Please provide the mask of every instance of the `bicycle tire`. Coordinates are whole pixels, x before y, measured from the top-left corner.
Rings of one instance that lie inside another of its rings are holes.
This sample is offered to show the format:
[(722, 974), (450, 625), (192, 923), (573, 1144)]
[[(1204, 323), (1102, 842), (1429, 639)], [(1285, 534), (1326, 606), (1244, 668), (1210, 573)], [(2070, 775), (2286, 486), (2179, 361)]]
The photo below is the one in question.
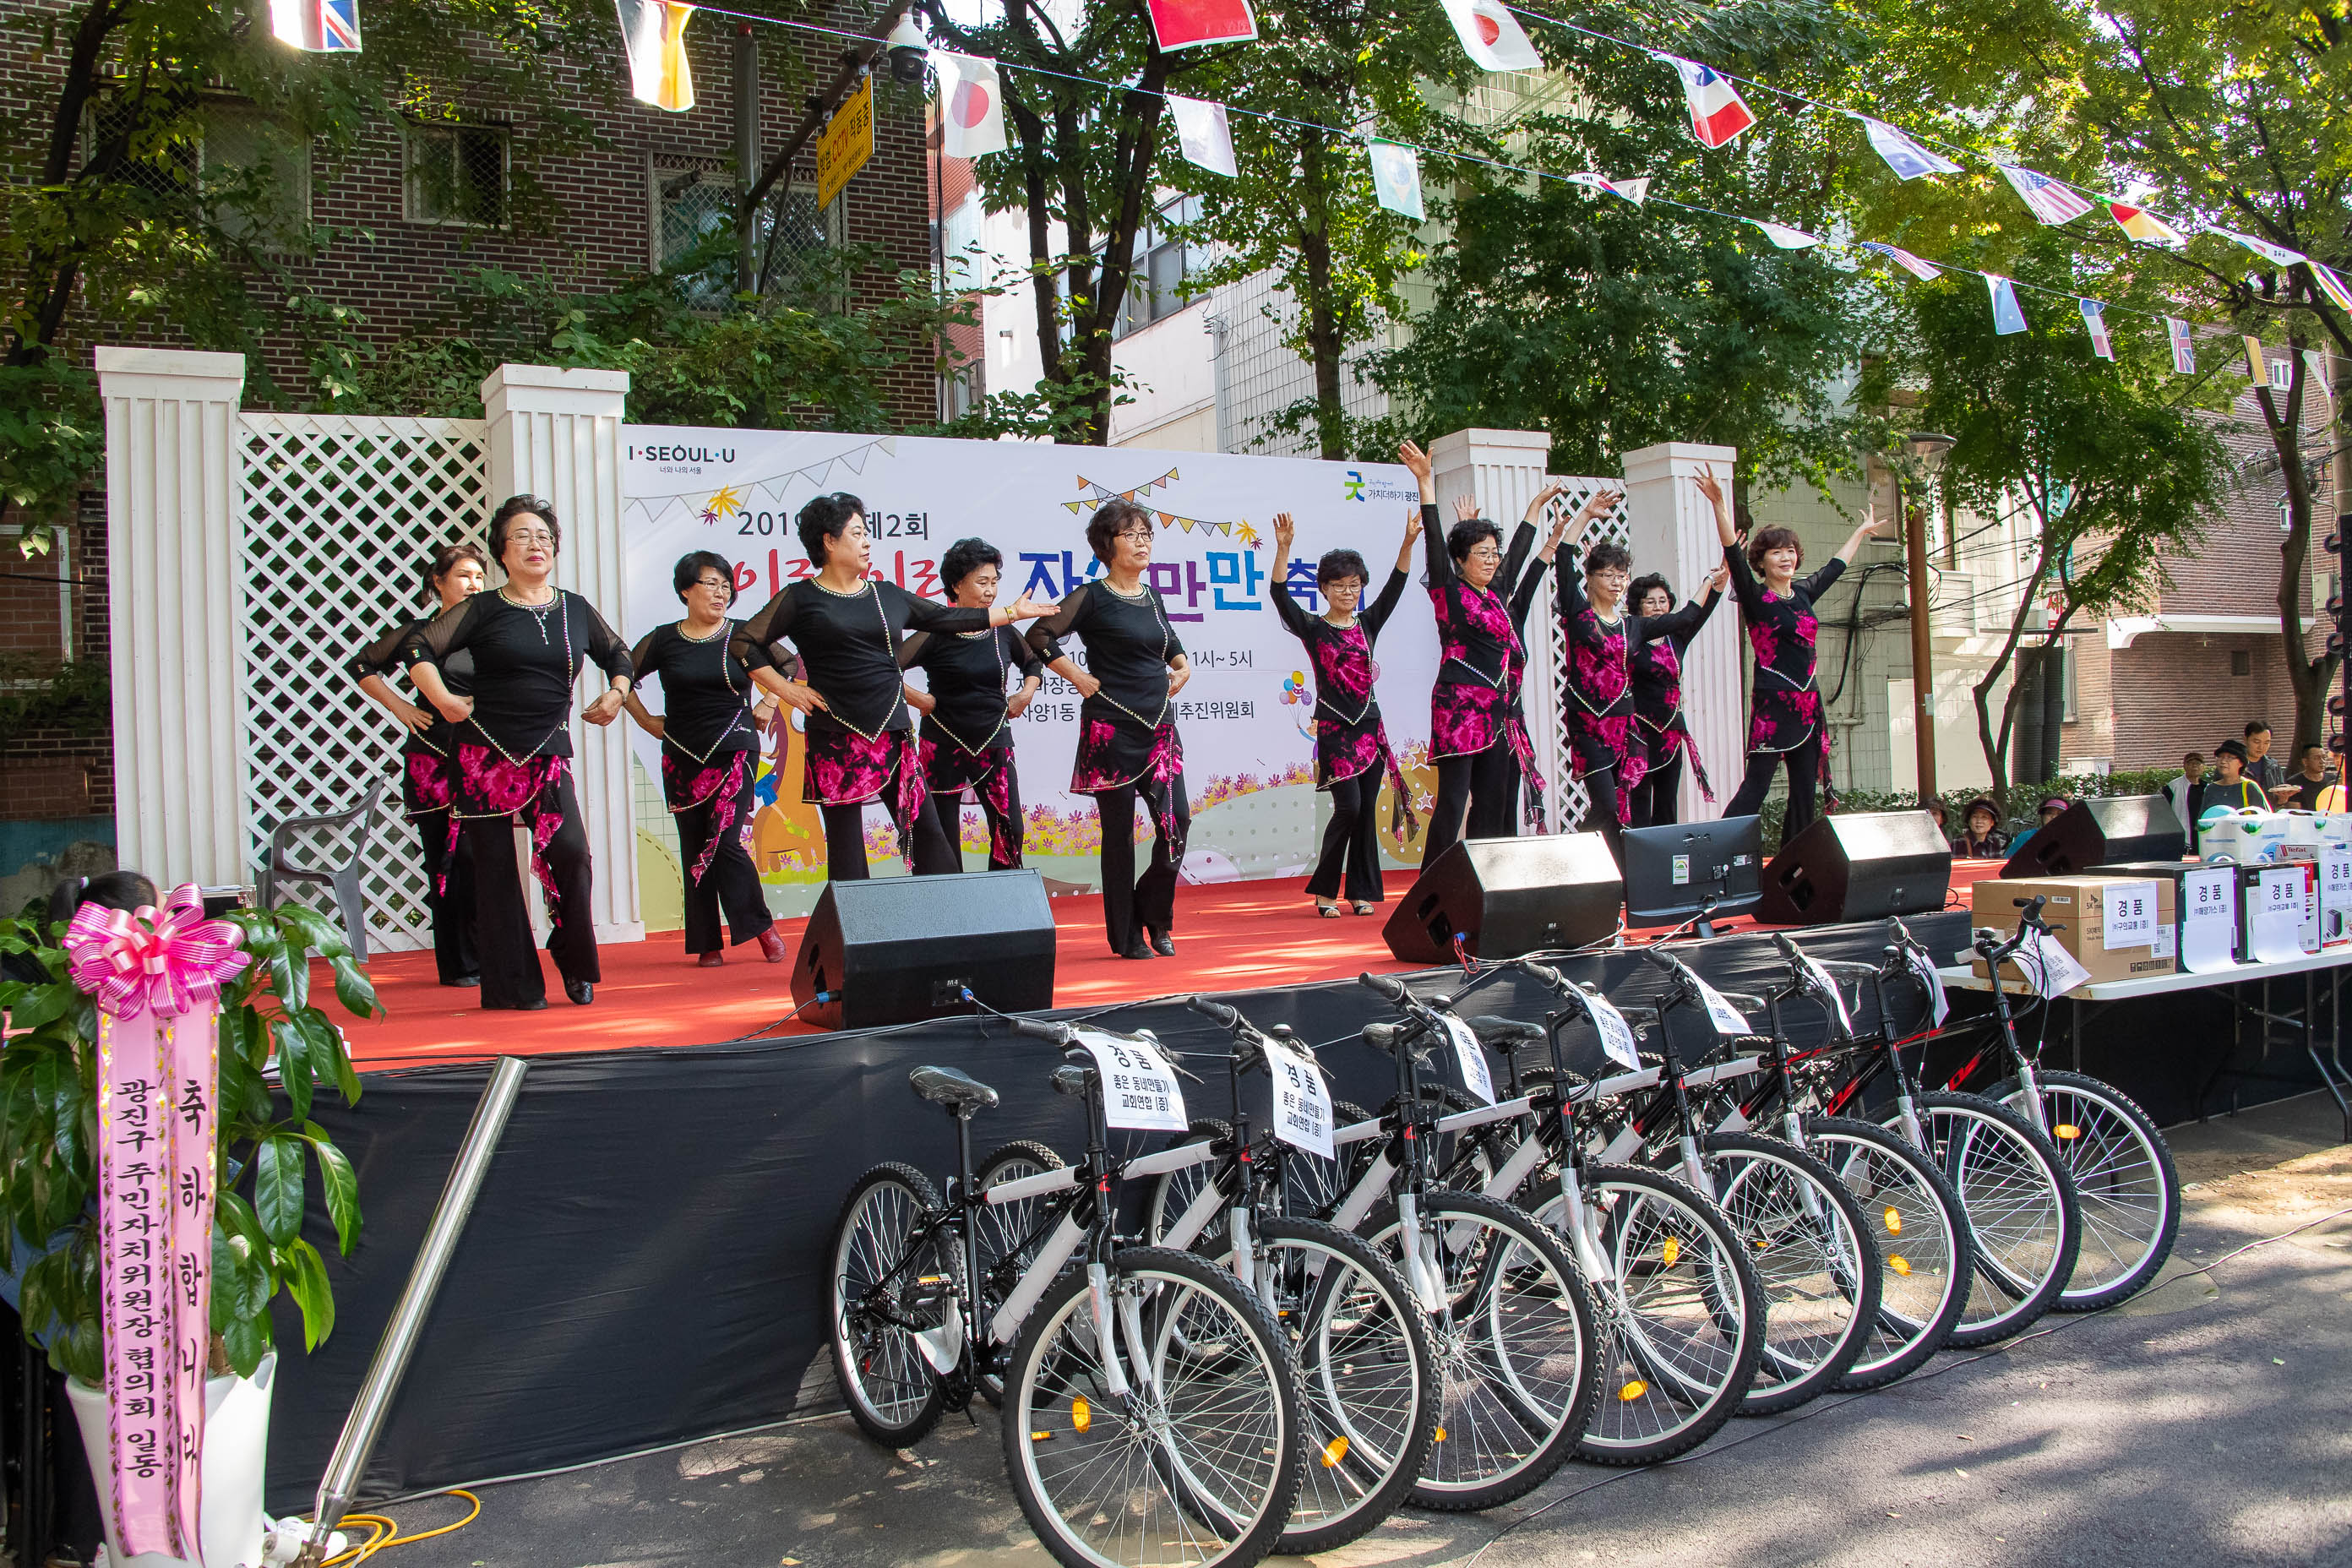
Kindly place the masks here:
[[(1360, 1142), (1336, 1148), (1332, 1161), (1287, 1145), (1283, 1150), (1283, 1212), (1296, 1217), (1327, 1220), (1361, 1175), (1369, 1143)], [(1351, 1102), (1338, 1100), (1333, 1106), (1335, 1130), (1371, 1120), (1371, 1113)]]
[(1438, 1391), (1434, 1356), (1424, 1319), (1397, 1267), (1360, 1237), (1318, 1220), (1267, 1216), (1257, 1226), (1259, 1292), (1286, 1331), (1299, 1380), (1304, 1460), (1299, 1498), (1276, 1547), (1284, 1554), (1312, 1554), (1345, 1545), (1377, 1527), (1405, 1499), (1420, 1474), (1437, 1424)]
[[(1593, 1307), (1583, 1275), (1559, 1240), (1524, 1211), (1476, 1194), (1433, 1189), (1423, 1199), (1423, 1212), (1448, 1300), (1430, 1323), (1440, 1398), (1429, 1457), (1409, 1496), (1413, 1506), (1442, 1511), (1479, 1510), (1509, 1502), (1541, 1485), (1572, 1456), (1591, 1419), (1597, 1393)], [(1370, 1215), (1360, 1233), (1381, 1251), (1402, 1258), (1398, 1210), (1391, 1200)]]
[[(1117, 1315), (1132, 1310), (1159, 1393), (1138, 1386), (1122, 1406), (1108, 1392), (1091, 1317), (1087, 1272), (1075, 1271), (1053, 1284), (1024, 1325), (1007, 1368), (1003, 1440), (1012, 1489), (1040, 1542), (1066, 1568), (1251, 1568), (1274, 1548), (1296, 1505), (1304, 1458), (1296, 1379), (1283, 1332), (1269, 1311), (1229, 1273), (1193, 1253), (1139, 1247), (1119, 1250), (1109, 1266)], [(1218, 1456), (1232, 1459), (1236, 1474), (1203, 1474)], [(1212, 1415), (1230, 1428), (1204, 1448)], [(1085, 1491), (1091, 1472), (1105, 1489), (1098, 1494)]]
[(1799, 1407), (1825, 1391), (1854, 1363), (1874, 1330), (1882, 1295), (1883, 1265), (1858, 1202), (1824, 1163), (1791, 1143), (1752, 1133), (1706, 1133), (1697, 1142), (1717, 1185), (1716, 1204), (1745, 1242), (1766, 1290), (1766, 1332), (1756, 1379), (1739, 1404), (1741, 1415), (1770, 1415)]
[[(1584, 1172), (1585, 1202), (1601, 1215), (1597, 1239), (1605, 1273), (1595, 1278), (1601, 1387), (1594, 1417), (1577, 1447), (1580, 1458), (1623, 1467), (1667, 1460), (1703, 1443), (1732, 1417), (1753, 1379), (1765, 1332), (1763, 1285), (1738, 1237), (1715, 1206), (1673, 1175), (1644, 1166), (1592, 1164)], [(1557, 1231), (1563, 1224), (1560, 1182), (1556, 1177), (1539, 1189), (1534, 1212), (1539, 1222)]]
[(950, 1274), (954, 1260), (916, 1258), (910, 1265), (909, 1243), (917, 1227), (939, 1214), (941, 1206), (935, 1189), (921, 1172), (902, 1163), (887, 1163), (866, 1171), (852, 1187), (835, 1225), (827, 1252), (830, 1314), (836, 1374), (851, 1415), (871, 1438), (896, 1448), (917, 1441), (935, 1426), (944, 1409), (944, 1390), (907, 1322), (936, 1328), (945, 1315), (908, 1302), (896, 1285), (886, 1287), (885, 1317), (860, 1305), (869, 1289), (888, 1281)]
[[(1492, 1125), (1477, 1127), (1465, 1133), (1437, 1133), (1427, 1140), (1424, 1148), (1425, 1169), (1432, 1181), (1452, 1190), (1478, 1193), (1493, 1172)], [(1417, 1086), (1425, 1114), (1442, 1117), (1479, 1109), (1481, 1103), (1454, 1085), (1426, 1080)], [(1383, 1104), (1381, 1114), (1385, 1117), (1396, 1115), (1404, 1097), (1392, 1094)]]
[[(1001, 1267), (1010, 1263), (1013, 1273), (1026, 1265), (1034, 1254), (1046, 1199), (1034, 1196), (1003, 1205), (978, 1205), (972, 1215), (980, 1269), (975, 1287), (979, 1299), (976, 1315), (984, 1321), (1001, 1303), (1002, 1296), (991, 1281)], [(983, 1195), (1001, 1183), (1067, 1167), (1065, 1159), (1048, 1146), (1033, 1140), (1015, 1140), (990, 1152), (981, 1163), (974, 1175), (975, 1196)], [(983, 1359), (974, 1382), (979, 1391), (992, 1405), (1002, 1404), (1002, 1378)]]
[[(1922, 1094), (1915, 1100), (1927, 1139), (1927, 1150), (1960, 1195), (1977, 1249), (1969, 1295), (1948, 1344), (1958, 1349), (1982, 1348), (2021, 1332), (2050, 1310), (2074, 1269), (2080, 1245), (2079, 1206), (2061, 1157), (2051, 1140), (2014, 1110), (1979, 1095), (1946, 1090)], [(1899, 1131), (1899, 1117), (1881, 1123)]]
[[(2090, 1311), (2127, 1300), (2154, 1280), (2176, 1243), (2180, 1213), (2179, 1181), (2166, 1139), (2145, 1110), (2116, 1087), (2090, 1076), (2063, 1071), (2039, 1072), (2044, 1102), (2039, 1124), (2046, 1126), (2074, 1184), (2082, 1218), (2082, 1242), (2074, 1271), (2053, 1306), (2059, 1311)], [(2021, 1085), (2013, 1078), (1986, 1090), (1988, 1096), (2028, 1115)]]
[[(1161, 1245), (1169, 1228), (1215, 1174), (1219, 1162), (1213, 1159), (1156, 1176), (1147, 1197), (1145, 1235), (1151, 1246)], [(1192, 1119), (1184, 1136), (1174, 1141), (1170, 1147), (1233, 1140), (1232, 1127), (1224, 1121), (1212, 1119)], [(1207, 1256), (1215, 1257), (1229, 1249), (1224, 1215), (1221, 1213), (1213, 1217), (1189, 1248)]]
[(1866, 1121), (1808, 1113), (1801, 1123), (1807, 1148), (1825, 1162), (1853, 1194), (1870, 1221), (1883, 1265), (1881, 1307), (1871, 1336), (1853, 1365), (1832, 1386), (1851, 1393), (1881, 1387), (1914, 1372), (1948, 1342), (1965, 1304), (1974, 1266), (1974, 1245), (1959, 1194), (1931, 1160), (1896, 1135)]

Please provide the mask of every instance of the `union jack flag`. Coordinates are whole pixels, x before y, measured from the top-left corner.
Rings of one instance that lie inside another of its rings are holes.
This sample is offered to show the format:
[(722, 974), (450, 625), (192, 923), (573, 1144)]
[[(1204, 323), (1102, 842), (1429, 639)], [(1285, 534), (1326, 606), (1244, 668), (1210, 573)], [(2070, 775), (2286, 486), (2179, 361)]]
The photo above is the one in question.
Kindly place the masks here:
[(2063, 224), (2091, 210), (2092, 204), (2066, 186), (2034, 171), (2017, 166), (1996, 163), (1999, 170), (2040, 221), (2046, 225)]
[(271, 29), (278, 40), (308, 52), (359, 51), (362, 46), (356, 0), (270, 0)]

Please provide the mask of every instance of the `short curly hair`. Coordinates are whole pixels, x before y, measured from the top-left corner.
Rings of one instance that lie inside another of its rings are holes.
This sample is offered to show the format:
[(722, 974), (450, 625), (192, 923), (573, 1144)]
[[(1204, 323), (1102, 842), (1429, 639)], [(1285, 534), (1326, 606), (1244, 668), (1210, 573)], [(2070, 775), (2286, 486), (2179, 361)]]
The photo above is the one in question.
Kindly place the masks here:
[(811, 565), (821, 571), (826, 563), (828, 542), (843, 535), (851, 519), (863, 517), (865, 510), (862, 500), (845, 491), (816, 496), (803, 505), (796, 515), (796, 530)]
[(1087, 543), (1097, 558), (1108, 565), (1115, 554), (1114, 537), (1129, 531), (1134, 523), (1142, 522), (1149, 531), (1152, 516), (1147, 510), (1129, 500), (1115, 500), (1099, 508), (1087, 521), (1086, 531)]
[(1354, 550), (1340, 548), (1328, 552), (1318, 559), (1316, 579), (1320, 588), (1353, 576), (1362, 586), (1369, 587), (1370, 571), (1362, 556)]
[(1773, 525), (1759, 529), (1748, 539), (1745, 552), (1752, 571), (1761, 574), (1764, 556), (1771, 551), (1785, 547), (1796, 550), (1798, 566), (1801, 568), (1804, 554), (1801, 541), (1793, 530), (1784, 526)]
[(509, 498), (499, 505), (493, 514), (488, 526), (488, 538), (490, 557), (504, 569), (504, 551), (511, 520), (519, 516), (534, 515), (545, 523), (551, 536), (555, 552), (560, 554), (562, 547), (562, 527), (551, 504), (536, 496), (519, 494)]
[(1673, 608), (1675, 595), (1672, 584), (1663, 574), (1652, 573), (1635, 578), (1627, 590), (1627, 602), (1637, 614), (1642, 612), (1642, 607), (1650, 595), (1654, 592), (1663, 592), (1667, 595), (1669, 611)]
[(1447, 548), (1450, 556), (1457, 564), (1465, 560), (1472, 551), (1482, 541), (1492, 540), (1500, 548), (1503, 536), (1500, 529), (1494, 521), (1482, 518), (1473, 518), (1455, 522), (1448, 532)]
[(716, 569), (728, 582), (730, 606), (738, 595), (734, 565), (723, 556), (707, 550), (697, 550), (683, 556), (675, 563), (673, 574), (674, 588), (679, 600), (684, 601), (689, 589), (698, 585), (704, 571)]
[(1588, 577), (1601, 571), (1614, 568), (1631, 572), (1633, 561), (1630, 552), (1625, 546), (1613, 541), (1602, 540), (1591, 546), (1586, 554), (1583, 570)]
[(971, 537), (958, 541), (946, 551), (940, 563), (939, 575), (942, 587), (951, 595), (962, 579), (983, 566), (1003, 567), (1003, 552), (983, 539)]

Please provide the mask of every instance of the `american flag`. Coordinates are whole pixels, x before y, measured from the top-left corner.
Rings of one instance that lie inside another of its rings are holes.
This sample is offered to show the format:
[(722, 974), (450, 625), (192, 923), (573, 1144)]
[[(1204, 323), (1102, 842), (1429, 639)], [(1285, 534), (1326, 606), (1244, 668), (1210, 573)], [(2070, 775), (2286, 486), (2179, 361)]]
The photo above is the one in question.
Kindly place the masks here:
[(2066, 186), (2039, 173), (2015, 165), (1995, 164), (2039, 220), (2047, 225), (2063, 224), (2091, 210), (2092, 204)]
[(1918, 278), (1931, 281), (1940, 277), (1941, 269), (1933, 264), (1900, 247), (1881, 242), (1862, 242), (1862, 248), (1885, 255)]

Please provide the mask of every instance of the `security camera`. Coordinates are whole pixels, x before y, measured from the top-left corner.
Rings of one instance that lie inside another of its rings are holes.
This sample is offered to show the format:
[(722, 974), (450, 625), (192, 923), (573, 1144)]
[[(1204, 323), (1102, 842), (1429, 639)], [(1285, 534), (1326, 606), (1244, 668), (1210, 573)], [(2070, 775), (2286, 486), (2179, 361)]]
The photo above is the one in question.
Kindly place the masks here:
[(902, 14), (886, 39), (890, 73), (895, 81), (912, 85), (922, 79), (928, 54), (928, 43), (925, 36), (910, 11)]

